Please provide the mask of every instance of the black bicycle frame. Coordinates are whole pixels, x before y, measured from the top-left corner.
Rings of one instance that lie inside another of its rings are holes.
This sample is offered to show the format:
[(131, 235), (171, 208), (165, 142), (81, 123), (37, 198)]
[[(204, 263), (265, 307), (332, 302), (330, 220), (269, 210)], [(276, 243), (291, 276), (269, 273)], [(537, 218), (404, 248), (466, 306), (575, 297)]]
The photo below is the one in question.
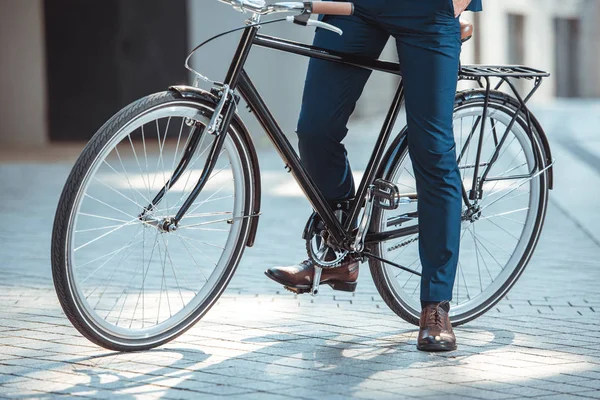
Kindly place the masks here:
[(250, 46), (255, 45), (295, 54), (396, 74), (400, 74), (398, 64), (340, 54), (286, 40), (257, 34), (257, 27), (250, 27), (245, 30), (234, 57), (234, 61), (225, 81), (233, 90), (237, 89), (255, 115), (284, 162), (300, 186), (313, 208), (324, 221), (335, 243), (343, 246), (351, 239), (352, 223), (358, 215), (367, 192), (374, 180), (404, 98), (404, 90), (401, 82), (398, 88), (394, 100), (389, 110), (374, 150), (355, 198), (351, 205), (348, 218), (344, 226), (340, 224), (332, 207), (306, 171), (294, 149), (264, 102), (250, 78), (243, 68), (248, 56)]
[[(327, 226), (334, 243), (348, 250), (353, 239), (353, 223), (359, 215), (369, 188), (375, 180), (394, 126), (404, 99), (404, 86), (401, 80), (380, 132), (363, 178), (358, 188), (355, 198), (350, 205), (349, 216), (343, 226), (336, 216), (333, 209), (309, 175), (292, 146), (266, 105), (244, 68), (251, 49), (255, 45), (285, 52), (397, 75), (401, 76), (399, 64), (340, 53), (283, 39), (258, 34), (258, 27), (250, 26), (244, 30), (225, 80), (222, 85), (233, 93), (239, 92), (255, 115), (284, 162), (287, 170), (291, 172), (313, 208), (319, 215)], [(499, 77), (501, 81), (495, 89), (505, 82), (510, 86), (520, 103), (519, 110), (499, 143), (495, 130), (494, 135), (497, 144), (496, 157), (519, 113), (524, 112), (529, 122), (529, 112), (525, 104), (538, 88), (542, 78), (550, 75), (542, 71), (520, 66), (466, 66), (461, 69), (460, 78), (479, 82), (482, 87), (481, 78), (486, 80), (486, 92), (489, 97), (490, 90), (489, 77)], [(220, 137), (215, 140), (210, 155), (218, 155), (239, 99), (234, 95), (227, 100), (222, 110), (223, 120)], [(214, 166), (213, 157), (209, 156), (203, 175), (173, 221), (177, 224), (203, 188)], [(365, 243), (376, 243), (412, 234), (418, 233), (418, 226), (410, 226), (389, 231), (366, 235)], [(523, 79), (535, 79), (534, 89), (524, 99), (518, 94), (508, 77)], [(476, 198), (494, 160), (486, 165), (483, 180), (475, 181), (468, 196), (463, 186), (463, 197), (467, 205)], [(472, 139), (478, 126), (481, 132), (477, 152), (481, 153), (482, 139), (488, 107), (488, 98), (486, 97), (483, 116), (474, 126), (468, 141)], [(166, 186), (147, 209), (151, 210), (180, 174), (176, 173)], [(480, 153), (474, 169), (478, 173), (480, 165)], [(194, 135), (206, 134), (203, 129), (195, 129)], [(183, 159), (179, 166), (184, 170), (186, 165)], [(498, 180), (506, 178), (486, 178), (490, 180)], [(192, 144), (198, 142), (196, 137)]]

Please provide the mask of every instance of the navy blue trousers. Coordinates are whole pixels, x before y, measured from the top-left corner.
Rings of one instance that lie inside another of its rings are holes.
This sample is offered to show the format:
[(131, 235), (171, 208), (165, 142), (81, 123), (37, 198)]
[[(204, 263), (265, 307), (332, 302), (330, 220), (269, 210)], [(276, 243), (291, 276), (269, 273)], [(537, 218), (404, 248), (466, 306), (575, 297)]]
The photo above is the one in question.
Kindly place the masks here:
[[(454, 15), (452, 0), (354, 0), (356, 8), (355, 16), (326, 16), (323, 20), (344, 30), (343, 36), (318, 28), (313, 45), (332, 50), (374, 58), (378, 58), (391, 35), (395, 38), (405, 87), (409, 150), (415, 175), (418, 195), (420, 261), (422, 265), (421, 301), (438, 301), (451, 300), (458, 259), (462, 203), (460, 173), (457, 165), (452, 117), (461, 49), (459, 20)], [(297, 132), (301, 159), (311, 176), (329, 201), (350, 199), (354, 196), (355, 188), (346, 150), (342, 142), (347, 133), (346, 126), (371, 72), (360, 68), (311, 59), (306, 80)], [(382, 110), (387, 110), (387, 104), (382, 104)]]

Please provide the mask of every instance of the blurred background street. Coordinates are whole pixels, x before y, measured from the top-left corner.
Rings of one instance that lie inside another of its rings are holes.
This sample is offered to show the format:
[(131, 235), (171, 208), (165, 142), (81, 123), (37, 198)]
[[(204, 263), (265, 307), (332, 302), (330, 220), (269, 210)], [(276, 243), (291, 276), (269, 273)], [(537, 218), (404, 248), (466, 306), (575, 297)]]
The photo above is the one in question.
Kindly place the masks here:
[[(600, 46), (600, 0), (573, 0), (486, 0), (484, 14), (464, 16), (475, 21), (477, 36), (464, 46), (463, 63), (521, 63), (552, 72), (530, 105), (550, 139), (555, 165), (555, 183), (542, 236), (527, 270), (506, 298), (484, 316), (456, 330), (460, 350), (447, 354), (419, 353), (415, 348), (417, 330), (390, 311), (377, 293), (366, 264), (362, 266), (358, 289), (354, 295), (323, 289), (318, 297), (295, 296), (262, 275), (267, 267), (304, 260), (304, 244), (299, 237), (311, 208), (250, 114), (240, 110), (256, 141), (262, 175), (263, 205), (256, 246), (246, 250), (237, 272), (218, 304), (189, 332), (166, 346), (148, 352), (123, 354), (106, 351), (90, 343), (73, 328), (61, 310), (51, 281), (50, 250), (52, 223), (63, 184), (86, 140), (117, 110), (137, 98), (189, 80), (181, 64), (188, 50), (211, 35), (243, 24), (244, 17), (218, 1), (98, 0), (0, 0), (0, 91), (3, 97), (0, 109), (0, 219), (4, 225), (0, 237), (0, 397), (41, 398), (63, 396), (95, 398), (189, 398), (225, 396), (233, 398), (281, 399), (298, 398), (455, 398), (504, 399), (529, 397), (547, 399), (600, 398), (600, 290), (600, 206)], [(257, 49), (249, 61), (248, 71), (292, 141), (306, 66), (304, 59)], [(355, 174), (363, 171), (395, 85), (395, 78), (374, 74), (353, 118), (346, 144)], [(195, 58), (199, 69), (218, 80), (230, 60), (238, 36), (212, 44)], [(313, 31), (289, 25), (265, 27), (263, 32), (309, 43)], [(389, 45), (382, 58), (394, 59), (393, 45)], [(405, 124), (401, 117), (396, 132)]]

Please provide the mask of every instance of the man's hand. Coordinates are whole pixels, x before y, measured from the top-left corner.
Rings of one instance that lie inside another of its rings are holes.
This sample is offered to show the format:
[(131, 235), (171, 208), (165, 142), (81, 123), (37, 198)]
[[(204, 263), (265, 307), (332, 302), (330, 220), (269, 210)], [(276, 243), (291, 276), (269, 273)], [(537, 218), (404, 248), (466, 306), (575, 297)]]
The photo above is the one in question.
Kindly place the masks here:
[(455, 13), (455, 17), (457, 17), (463, 12), (464, 12), (471, 2), (473, 0), (453, 0), (454, 7)]

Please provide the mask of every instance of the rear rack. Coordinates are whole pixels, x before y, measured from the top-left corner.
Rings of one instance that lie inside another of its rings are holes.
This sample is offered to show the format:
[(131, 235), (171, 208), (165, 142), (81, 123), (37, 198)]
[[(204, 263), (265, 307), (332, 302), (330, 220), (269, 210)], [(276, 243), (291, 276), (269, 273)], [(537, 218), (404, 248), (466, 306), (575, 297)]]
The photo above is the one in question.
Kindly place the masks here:
[(551, 75), (547, 72), (528, 67), (519, 65), (463, 65), (460, 72), (460, 76), (465, 79), (473, 78), (490, 77), (524, 79), (545, 78)]
[[(478, 188), (474, 182), (470, 197), (481, 193), (484, 181), (505, 180), (509, 178), (503, 177), (488, 177), (491, 165), (495, 162), (513, 126), (520, 116), (527, 125), (527, 133), (533, 144), (534, 139), (531, 132), (535, 129), (532, 116), (527, 106), (528, 102), (538, 89), (544, 79), (551, 75), (547, 72), (520, 65), (462, 65), (459, 74), (459, 80), (475, 81), (485, 93), (483, 116), (479, 116), (470, 135), (474, 135), (478, 125), (480, 129), (480, 146), (483, 138), (489, 113), (489, 107), (491, 92), (500, 90), (502, 86), (506, 85), (516, 101), (513, 117), (501, 139), (497, 142), (496, 149), (491, 161), (487, 166)], [(543, 173), (545, 169), (540, 170), (540, 161), (536, 157), (535, 164), (529, 174), (512, 177), (510, 179), (533, 177), (537, 174)], [(520, 90), (525, 91), (526, 86), (530, 86), (524, 82), (516, 84), (515, 80), (526, 80), (530, 81), (532, 88), (521, 96)], [(496, 139), (495, 124), (492, 128)]]
[[(505, 84), (509, 87), (523, 108), (537, 90), (541, 84), (543, 79), (549, 77), (550, 73), (540, 70), (520, 65), (462, 65), (459, 74), (459, 80), (467, 80), (477, 82), (480, 88), (485, 89), (488, 96), (491, 90), (498, 90)], [(533, 80), (533, 88), (524, 96), (520, 96), (513, 82), (515, 80)]]

